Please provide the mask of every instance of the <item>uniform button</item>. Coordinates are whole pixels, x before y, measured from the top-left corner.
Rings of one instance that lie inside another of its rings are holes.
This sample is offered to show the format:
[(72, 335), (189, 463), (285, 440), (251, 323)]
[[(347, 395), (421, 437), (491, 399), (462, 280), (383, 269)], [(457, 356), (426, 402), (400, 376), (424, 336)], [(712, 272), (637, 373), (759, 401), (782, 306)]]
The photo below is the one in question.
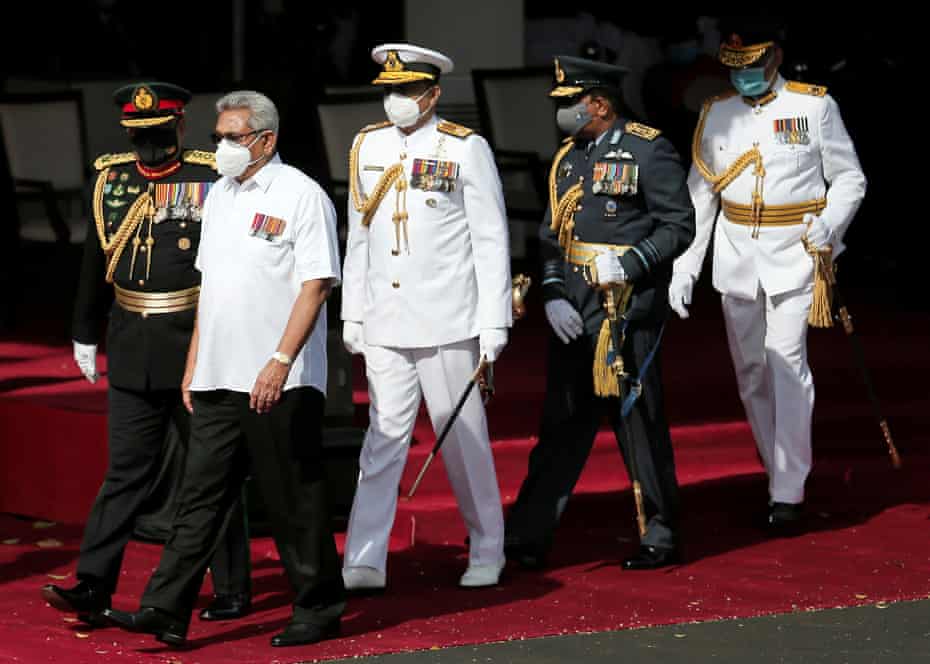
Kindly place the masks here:
[(579, 272), (579, 268), (578, 266), (574, 266), (573, 269), (574, 272)]
[(392, 287), (396, 289), (400, 287), (400, 285), (399, 281), (393, 281), (392, 283)]
[(400, 159), (402, 160), (406, 159), (406, 155), (407, 156), (405, 152), (401, 152), (399, 156)]
[(141, 314), (142, 318), (145, 319), (147, 318), (149, 314), (148, 311), (142, 311)]
[(574, 236), (574, 241), (580, 241), (580, 237), (576, 236)]
[(143, 245), (143, 246), (140, 247), (140, 252), (146, 252), (147, 248), (147, 247)]
[(139, 285), (142, 286), (144, 285), (145, 281), (142, 279), (141, 278), (138, 282)]
[(576, 211), (581, 211), (583, 208), (583, 206), (579, 204), (579, 205), (576, 206)]
[(187, 227), (187, 223), (185, 222), (180, 222), (179, 226), (181, 229), (185, 229)]

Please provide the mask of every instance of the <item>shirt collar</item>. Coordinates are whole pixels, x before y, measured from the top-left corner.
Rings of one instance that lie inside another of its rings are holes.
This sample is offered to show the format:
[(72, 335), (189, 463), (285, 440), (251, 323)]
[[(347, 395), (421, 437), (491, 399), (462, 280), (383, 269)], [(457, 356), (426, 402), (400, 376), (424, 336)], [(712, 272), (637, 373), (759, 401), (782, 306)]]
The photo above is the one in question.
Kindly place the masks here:
[(408, 142), (417, 140), (421, 137), (430, 135), (432, 133), (439, 121), (438, 115), (434, 112), (427, 122), (421, 127), (409, 135), (403, 133), (401, 129), (395, 126), (396, 133), (400, 140)]
[(228, 188), (241, 190), (250, 188), (254, 186), (266, 191), (283, 165), (283, 163), (277, 151), (271, 159), (252, 176), (248, 179), (240, 184), (232, 177), (227, 177), (228, 184)]

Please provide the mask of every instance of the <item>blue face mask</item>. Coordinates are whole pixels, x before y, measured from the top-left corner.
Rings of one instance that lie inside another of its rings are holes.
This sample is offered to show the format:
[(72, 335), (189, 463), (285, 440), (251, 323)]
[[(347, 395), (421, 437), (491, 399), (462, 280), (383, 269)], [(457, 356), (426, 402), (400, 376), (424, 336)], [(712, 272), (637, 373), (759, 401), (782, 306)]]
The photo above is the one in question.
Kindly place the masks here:
[(770, 86), (770, 82), (765, 78), (765, 67), (757, 67), (740, 70), (731, 70), (730, 75), (731, 82), (736, 89), (742, 96), (749, 97), (754, 97), (762, 94), (768, 90)]

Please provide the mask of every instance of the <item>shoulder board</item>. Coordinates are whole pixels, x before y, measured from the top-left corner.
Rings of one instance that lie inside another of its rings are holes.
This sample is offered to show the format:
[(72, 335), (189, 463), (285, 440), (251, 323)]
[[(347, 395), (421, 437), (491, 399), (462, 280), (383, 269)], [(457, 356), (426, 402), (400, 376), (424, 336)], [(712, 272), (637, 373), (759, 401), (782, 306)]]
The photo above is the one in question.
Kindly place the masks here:
[(389, 120), (367, 125), (361, 129), (359, 133), (365, 133), (373, 131), (392, 126), (392, 124)]
[(437, 128), (440, 132), (458, 137), (459, 138), (465, 138), (475, 133), (473, 130), (464, 126), (446, 120), (442, 120), (438, 124)]
[(788, 91), (813, 96), (822, 97), (826, 95), (828, 87), (794, 81), (788, 81), (785, 86)]
[(124, 153), (112, 153), (104, 154), (97, 158), (93, 165), (95, 170), (102, 170), (111, 166), (129, 163), (136, 161), (136, 155), (132, 152), (128, 152)]
[(661, 134), (660, 130), (635, 122), (628, 122), (625, 126), (625, 132), (646, 140), (651, 141), (655, 139)]
[(216, 170), (215, 153), (201, 150), (185, 150), (182, 154), (182, 163), (206, 166)]

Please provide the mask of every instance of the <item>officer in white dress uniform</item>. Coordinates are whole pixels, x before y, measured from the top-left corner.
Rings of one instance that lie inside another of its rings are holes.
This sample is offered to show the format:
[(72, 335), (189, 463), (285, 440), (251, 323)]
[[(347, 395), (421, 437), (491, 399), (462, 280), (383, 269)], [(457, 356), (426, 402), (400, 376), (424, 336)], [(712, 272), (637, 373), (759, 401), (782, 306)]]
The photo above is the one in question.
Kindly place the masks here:
[(852, 142), (844, 126), (837, 105), (822, 86), (783, 80), (777, 71), (782, 61), (779, 24), (759, 18), (731, 20), (731, 26), (722, 25), (719, 58), (730, 70), (735, 91), (706, 101), (693, 141), (693, 164), (687, 181), (696, 211), (697, 234), (692, 246), (676, 261), (669, 293), (671, 306), (683, 319), (714, 229), (713, 285), (721, 294), (729, 344), (744, 408), (769, 478), (770, 505), (764, 523), (774, 532), (792, 529), (799, 524), (805, 484), (811, 465), (811, 420), (815, 390), (807, 358), (806, 335), (814, 281), (814, 261), (802, 242), (804, 235), (812, 247), (832, 246), (834, 258), (843, 250), (843, 236), (865, 193), (866, 183)]
[[(372, 50), (372, 58), (383, 67), (374, 84), (385, 86), (385, 110), (389, 121), (363, 128), (354, 141), (350, 159), (349, 235), (346, 252), (342, 312), (345, 344), (351, 353), (364, 353), (370, 398), (370, 423), (360, 457), (360, 474), (347, 534), (343, 575), (348, 590), (379, 589), (385, 587), (388, 541), (395, 514), (399, 484), (422, 393), (435, 430), (440, 431), (482, 358), (494, 363), (505, 346), (512, 321), (508, 231), (500, 180), (488, 142), (465, 127), (436, 118), (435, 109), (440, 93), (439, 76), (452, 70), (453, 62), (441, 53), (405, 44), (383, 44)], [(484, 409), (478, 393), (472, 391), (442, 448), (444, 463), (470, 536), (469, 567), (459, 583), (464, 586), (495, 585), (504, 564), (502, 508)]]

